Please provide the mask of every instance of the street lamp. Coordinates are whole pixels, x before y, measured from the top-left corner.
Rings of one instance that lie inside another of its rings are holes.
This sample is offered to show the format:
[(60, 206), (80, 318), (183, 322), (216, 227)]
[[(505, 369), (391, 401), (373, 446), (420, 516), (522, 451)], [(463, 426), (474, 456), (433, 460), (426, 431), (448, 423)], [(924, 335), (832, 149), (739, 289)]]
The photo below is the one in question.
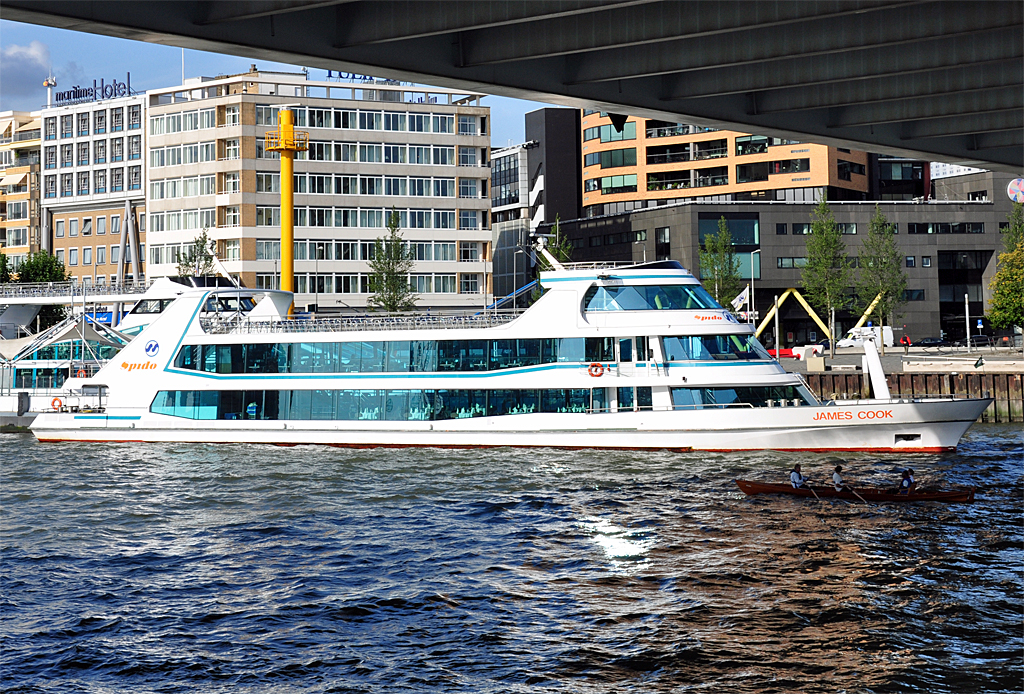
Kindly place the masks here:
[(646, 263), (646, 239), (642, 241), (638, 240), (633, 242), (634, 245), (639, 244), (643, 244), (642, 246), (643, 258), (643, 262)]
[(754, 268), (754, 255), (761, 253), (761, 249), (758, 249), (750, 253), (751, 259), (750, 268), (751, 266), (750, 302), (748, 314), (748, 322), (753, 323), (753, 315), (756, 311), (755, 295), (754, 290), (754, 277), (755, 273)]

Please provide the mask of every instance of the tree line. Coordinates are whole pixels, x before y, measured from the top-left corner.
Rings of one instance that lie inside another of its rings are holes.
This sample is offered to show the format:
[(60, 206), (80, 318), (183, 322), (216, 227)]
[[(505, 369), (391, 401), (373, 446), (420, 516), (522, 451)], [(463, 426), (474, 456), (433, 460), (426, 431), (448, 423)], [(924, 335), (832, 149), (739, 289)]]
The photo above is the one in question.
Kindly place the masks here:
[[(896, 226), (888, 221), (877, 205), (870, 221), (867, 235), (854, 262), (848, 254), (842, 232), (826, 200), (821, 200), (811, 215), (811, 232), (806, 244), (806, 265), (802, 268), (801, 280), (807, 302), (828, 317), (831, 335), (835, 336), (835, 312), (849, 309), (869, 315), (880, 326), (891, 325), (906, 303), (907, 278), (903, 264), (903, 252), (896, 240)], [(1014, 202), (1003, 237), (1003, 252), (998, 255), (997, 272), (990, 285), (992, 295), (987, 316), (991, 325), (999, 329), (1024, 325), (1024, 205)], [(701, 277), (706, 289), (723, 305), (737, 295), (744, 285), (739, 273), (739, 260), (735, 255), (727, 220), (722, 216), (716, 233), (706, 237), (700, 250)]]

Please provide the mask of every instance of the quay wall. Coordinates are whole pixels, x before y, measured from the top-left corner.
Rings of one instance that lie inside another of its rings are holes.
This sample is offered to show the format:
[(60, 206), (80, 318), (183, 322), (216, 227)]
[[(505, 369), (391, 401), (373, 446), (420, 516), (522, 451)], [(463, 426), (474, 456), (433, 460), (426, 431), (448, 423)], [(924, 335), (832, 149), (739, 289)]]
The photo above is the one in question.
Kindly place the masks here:
[[(993, 397), (994, 401), (981, 416), (980, 422), (1024, 422), (1024, 374), (1016, 373), (891, 373), (886, 376), (892, 397), (932, 396)], [(864, 373), (841, 372), (807, 373), (806, 379), (810, 388), (821, 400), (871, 397), (869, 379)]]

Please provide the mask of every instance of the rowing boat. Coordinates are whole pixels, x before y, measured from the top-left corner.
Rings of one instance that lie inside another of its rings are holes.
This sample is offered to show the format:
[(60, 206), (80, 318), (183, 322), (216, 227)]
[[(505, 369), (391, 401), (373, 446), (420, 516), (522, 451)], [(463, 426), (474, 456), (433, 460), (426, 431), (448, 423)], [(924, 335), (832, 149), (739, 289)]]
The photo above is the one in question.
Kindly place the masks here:
[(736, 483), (746, 495), (765, 494), (785, 494), (806, 497), (814, 497), (816, 492), (818, 498), (837, 498), (841, 499), (888, 502), (936, 501), (970, 503), (974, 501), (974, 488), (946, 491), (926, 491), (916, 490), (909, 494), (895, 493), (889, 490), (874, 488), (857, 488), (853, 491), (837, 491), (832, 486), (820, 486), (795, 488), (788, 484), (767, 483), (736, 479)]

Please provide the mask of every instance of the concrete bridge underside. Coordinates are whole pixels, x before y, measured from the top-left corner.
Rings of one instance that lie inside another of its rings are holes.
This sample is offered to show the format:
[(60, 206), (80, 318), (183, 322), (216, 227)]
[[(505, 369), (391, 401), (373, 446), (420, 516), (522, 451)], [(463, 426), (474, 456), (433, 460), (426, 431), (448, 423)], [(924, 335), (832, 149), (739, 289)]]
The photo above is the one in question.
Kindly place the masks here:
[(679, 0), (354, 1), (336, 0), (167, 0), (129, 1), (3, 0), (5, 19), (204, 50), (660, 119), (710, 125), (879, 152), (969, 164), (1019, 174), (1024, 166), (1024, 2), (1017, 0), (936, 1), (850, 0)]

